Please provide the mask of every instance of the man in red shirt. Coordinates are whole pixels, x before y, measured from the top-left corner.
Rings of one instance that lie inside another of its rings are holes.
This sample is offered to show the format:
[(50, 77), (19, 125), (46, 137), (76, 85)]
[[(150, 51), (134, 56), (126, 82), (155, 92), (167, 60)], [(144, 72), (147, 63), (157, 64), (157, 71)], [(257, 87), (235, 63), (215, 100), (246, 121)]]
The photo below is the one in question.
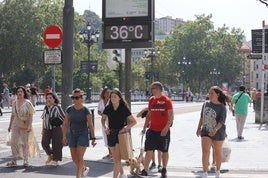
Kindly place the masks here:
[(145, 147), (146, 155), (145, 153), (144, 170), (143, 169), (139, 176), (148, 176), (148, 170), (149, 164), (153, 156), (153, 151), (158, 150), (163, 152), (162, 157), (163, 166), (161, 174), (163, 178), (167, 177), (167, 172), (166, 168), (168, 163), (169, 155), (168, 151), (169, 147), (170, 139), (170, 128), (172, 125), (174, 116), (172, 103), (171, 99), (166, 96), (162, 93), (163, 87), (160, 82), (153, 82), (151, 86), (151, 92), (153, 96), (149, 99), (148, 110), (148, 116), (145, 121), (143, 129), (143, 134), (145, 131), (149, 123), (149, 128), (146, 133)]

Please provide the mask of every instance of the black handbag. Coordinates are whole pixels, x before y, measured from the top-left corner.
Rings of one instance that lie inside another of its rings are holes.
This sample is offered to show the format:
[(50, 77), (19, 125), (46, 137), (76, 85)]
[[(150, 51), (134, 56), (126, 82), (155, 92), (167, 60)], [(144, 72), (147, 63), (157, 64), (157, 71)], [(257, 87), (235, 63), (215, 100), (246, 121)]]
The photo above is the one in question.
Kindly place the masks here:
[[(49, 117), (49, 121), (50, 125), (57, 127), (61, 126), (63, 124), (63, 120), (62, 120), (58, 117)], [(49, 114), (48, 108), (46, 105), (45, 107), (46, 111), (49, 116)]]
[(60, 118), (56, 117), (50, 117), (49, 119), (49, 123), (53, 126), (60, 127), (58, 126), (62, 125), (63, 122)]

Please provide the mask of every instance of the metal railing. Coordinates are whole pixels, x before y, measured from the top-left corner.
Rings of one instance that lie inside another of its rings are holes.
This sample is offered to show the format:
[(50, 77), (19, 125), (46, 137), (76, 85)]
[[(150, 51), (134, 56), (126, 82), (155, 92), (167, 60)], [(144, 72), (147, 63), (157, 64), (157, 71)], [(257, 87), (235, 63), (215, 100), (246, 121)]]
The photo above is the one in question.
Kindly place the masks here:
[[(131, 101), (137, 101), (135, 102), (140, 101), (148, 101), (149, 98), (150, 97), (143, 94), (131, 94)], [(37, 104), (45, 104), (46, 101), (44, 93), (39, 93), (38, 97), (37, 98)], [(95, 92), (92, 92), (91, 97), (91, 101), (94, 102), (98, 102), (99, 100), (99, 93)], [(174, 95), (170, 95), (172, 96), (168, 96), (174, 101), (183, 101), (183, 97), (182, 96)], [(57, 93), (57, 95), (60, 101), (61, 101), (61, 93)], [(87, 95), (83, 96), (86, 97), (86, 96)], [(194, 100), (195, 102), (195, 97)]]

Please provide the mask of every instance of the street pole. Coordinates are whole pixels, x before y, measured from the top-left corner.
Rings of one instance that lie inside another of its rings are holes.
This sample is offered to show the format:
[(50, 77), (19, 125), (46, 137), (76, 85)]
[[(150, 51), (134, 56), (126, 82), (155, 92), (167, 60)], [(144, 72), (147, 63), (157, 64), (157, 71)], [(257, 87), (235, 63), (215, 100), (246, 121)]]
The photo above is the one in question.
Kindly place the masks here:
[[(86, 93), (87, 91), (86, 100), (89, 104), (91, 101), (91, 95), (90, 80), (90, 46), (91, 46), (90, 42), (87, 43), (88, 53), (88, 73), (87, 86), (87, 90)], [(90, 37), (89, 30), (88, 32), (87, 30), (88, 40)]]
[(261, 125), (263, 123), (263, 119), (264, 105), (264, 68), (265, 52), (265, 22), (263, 19), (262, 25), (263, 29), (262, 30), (262, 63), (261, 78), (261, 108), (260, 117), (260, 121)]
[(72, 93), (73, 87), (73, 58), (74, 30), (74, 15), (73, 0), (65, 0), (65, 2), (63, 10), (63, 41), (62, 45), (63, 51), (63, 60), (64, 58), (62, 65), (62, 94), (61, 105), (64, 110), (71, 104), (71, 98), (68, 96)]
[[(150, 78), (151, 79), (151, 85), (154, 82), (154, 63), (153, 64), (154, 56), (153, 56), (153, 51), (151, 51), (150, 55), (151, 55), (151, 78)], [(152, 49), (153, 50), (153, 49)]]
[(119, 90), (122, 91), (123, 89), (122, 85), (123, 83), (123, 63), (121, 62), (119, 62)]
[(126, 75), (125, 82), (125, 99), (128, 104), (131, 110), (131, 48), (127, 47), (129, 48), (125, 48), (125, 77)]

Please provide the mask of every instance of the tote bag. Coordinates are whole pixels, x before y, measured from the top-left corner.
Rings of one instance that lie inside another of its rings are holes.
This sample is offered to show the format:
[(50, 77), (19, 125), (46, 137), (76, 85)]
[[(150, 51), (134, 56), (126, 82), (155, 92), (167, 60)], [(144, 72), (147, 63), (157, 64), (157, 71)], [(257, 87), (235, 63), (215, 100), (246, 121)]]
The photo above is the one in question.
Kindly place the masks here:
[(130, 130), (129, 131), (119, 132), (118, 136), (119, 142), (119, 147), (120, 151), (121, 159), (126, 160), (130, 160), (128, 159), (133, 157), (133, 152), (132, 141), (131, 137)]
[(228, 142), (228, 140), (229, 139), (225, 138), (222, 148), (222, 162), (228, 162), (230, 158), (231, 150), (231, 148)]

